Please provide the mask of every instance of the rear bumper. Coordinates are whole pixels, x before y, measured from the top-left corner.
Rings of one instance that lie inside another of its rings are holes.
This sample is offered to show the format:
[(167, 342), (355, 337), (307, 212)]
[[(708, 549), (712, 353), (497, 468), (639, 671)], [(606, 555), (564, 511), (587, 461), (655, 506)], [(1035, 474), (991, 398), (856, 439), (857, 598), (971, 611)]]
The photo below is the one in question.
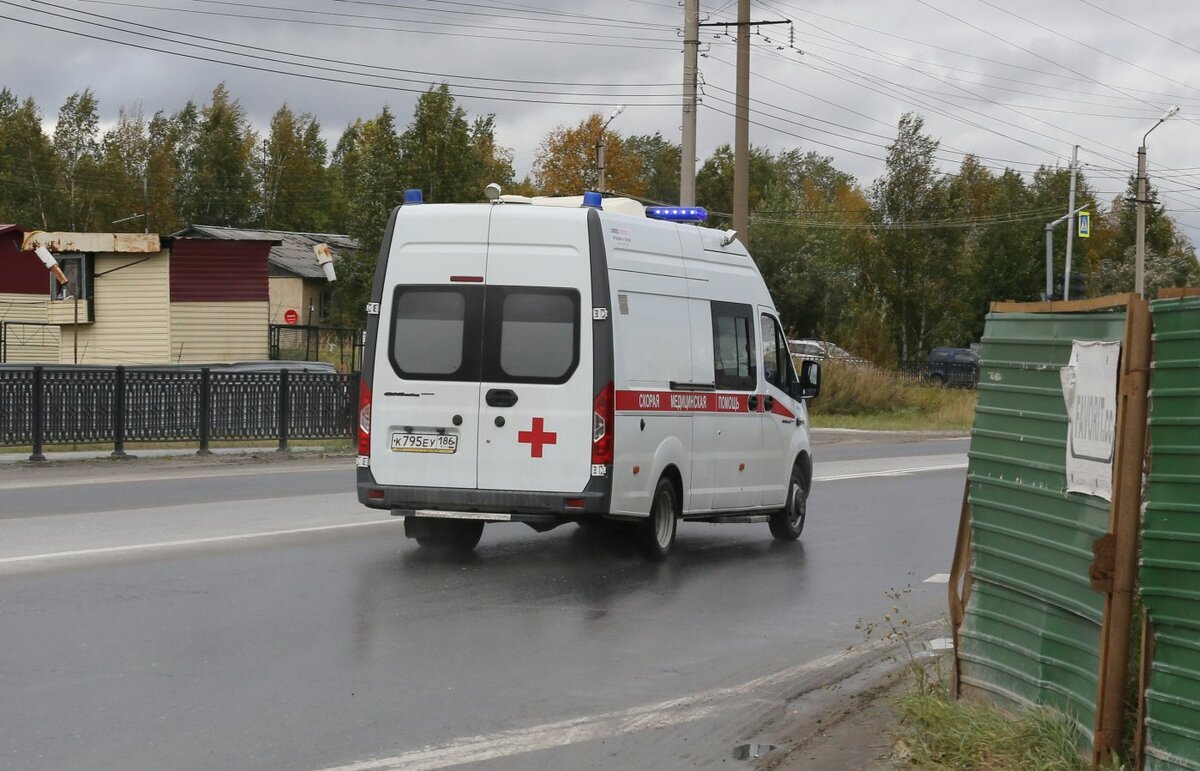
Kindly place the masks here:
[[(377, 484), (369, 468), (360, 468), (357, 472), (357, 488), (359, 503), (372, 508), (390, 510), (405, 514), (424, 509), (474, 513), (559, 515), (566, 518), (607, 514), (609, 506), (609, 496), (605, 478), (594, 478), (582, 492), (543, 492), (385, 485)], [(567, 508), (568, 499), (582, 502), (584, 506)]]

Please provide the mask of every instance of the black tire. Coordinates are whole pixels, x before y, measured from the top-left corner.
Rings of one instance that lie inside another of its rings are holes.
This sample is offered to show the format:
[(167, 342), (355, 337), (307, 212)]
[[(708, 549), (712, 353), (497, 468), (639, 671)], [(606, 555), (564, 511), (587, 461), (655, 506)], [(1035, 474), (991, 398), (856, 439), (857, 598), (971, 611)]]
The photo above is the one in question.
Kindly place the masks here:
[(481, 539), (485, 522), (472, 520), (436, 519), (421, 519), (413, 537), (421, 547), (443, 552), (468, 552), (474, 549)]
[(803, 530), (805, 522), (808, 491), (805, 486), (804, 477), (800, 466), (796, 464), (793, 468), (784, 507), (772, 513), (769, 522), (770, 531), (774, 538), (781, 540), (797, 540)]
[(669, 478), (663, 477), (659, 481), (652, 499), (650, 515), (639, 527), (638, 542), (641, 549), (648, 558), (657, 561), (664, 560), (672, 550), (676, 534), (678, 517), (680, 512), (680, 504), (675, 486)]

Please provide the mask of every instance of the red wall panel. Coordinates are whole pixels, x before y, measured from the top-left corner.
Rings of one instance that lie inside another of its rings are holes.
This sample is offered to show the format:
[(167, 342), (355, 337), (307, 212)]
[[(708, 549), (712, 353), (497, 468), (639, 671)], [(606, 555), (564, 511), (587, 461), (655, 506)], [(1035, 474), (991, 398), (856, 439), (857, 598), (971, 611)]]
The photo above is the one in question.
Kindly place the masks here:
[(20, 251), (20, 246), (23, 236), (19, 231), (0, 234), (0, 293), (35, 294), (49, 297), (49, 273), (32, 251), (24, 252)]
[(268, 241), (235, 241), (177, 238), (172, 241), (170, 268), (170, 298), (172, 302), (268, 301), (268, 257), (272, 244)]

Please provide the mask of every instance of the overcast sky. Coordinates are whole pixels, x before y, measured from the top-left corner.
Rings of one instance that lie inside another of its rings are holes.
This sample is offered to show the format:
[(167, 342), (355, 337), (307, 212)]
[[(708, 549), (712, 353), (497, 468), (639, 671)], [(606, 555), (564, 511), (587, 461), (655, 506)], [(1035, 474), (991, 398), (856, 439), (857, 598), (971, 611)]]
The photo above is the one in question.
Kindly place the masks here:
[[(518, 176), (528, 172), (546, 131), (627, 105), (611, 126), (622, 134), (660, 133), (679, 142), (682, 8), (671, 0), (288, 0), (0, 0), (0, 84), (36, 99), (50, 122), (67, 95), (86, 86), (94, 89), (107, 122), (122, 104), (141, 102), (146, 112), (177, 110), (189, 97), (203, 103), (216, 83), (224, 80), (260, 129), (282, 102), (318, 116), (332, 144), (346, 124), (390, 104), (402, 128), (410, 119), (417, 92), (444, 80), (470, 114), (495, 113), (499, 140), (514, 151)], [(753, 19), (792, 22), (758, 28), (752, 53), (752, 143), (776, 150), (795, 148), (825, 152), (866, 186), (881, 173), (886, 148), (901, 113), (917, 110), (940, 143), (944, 170), (953, 171), (965, 152), (975, 152), (988, 165), (1030, 172), (1040, 164), (1068, 164), (1072, 146), (1078, 143), (1085, 172), (1105, 200), (1123, 191), (1142, 136), (1172, 104), (1180, 104), (1180, 114), (1157, 128), (1148, 141), (1151, 177), (1193, 241), (1200, 233), (1200, 16), (1194, 0), (894, 0), (753, 0)], [(703, 105), (699, 113), (699, 156), (733, 139), (734, 44), (719, 26), (702, 30)], [(702, 15), (709, 22), (733, 20), (737, 0), (702, 1)]]

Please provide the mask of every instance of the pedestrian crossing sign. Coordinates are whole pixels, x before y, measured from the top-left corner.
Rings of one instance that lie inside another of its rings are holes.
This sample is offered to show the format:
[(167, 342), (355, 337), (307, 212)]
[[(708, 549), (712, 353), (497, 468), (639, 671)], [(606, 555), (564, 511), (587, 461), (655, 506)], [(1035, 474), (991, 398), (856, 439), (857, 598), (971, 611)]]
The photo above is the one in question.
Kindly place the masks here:
[(1077, 231), (1080, 238), (1090, 238), (1090, 212), (1086, 211), (1080, 211), (1078, 215), (1078, 226)]

